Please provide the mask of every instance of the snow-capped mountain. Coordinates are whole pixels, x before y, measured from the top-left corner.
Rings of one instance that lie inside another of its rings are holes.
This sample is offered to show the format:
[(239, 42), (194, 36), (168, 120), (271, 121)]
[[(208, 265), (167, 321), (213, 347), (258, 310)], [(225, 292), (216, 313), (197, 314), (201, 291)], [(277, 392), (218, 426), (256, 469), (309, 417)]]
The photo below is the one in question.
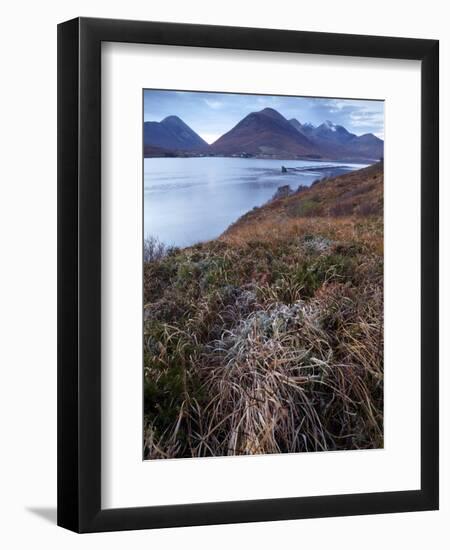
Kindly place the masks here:
[(344, 127), (327, 120), (316, 127), (310, 123), (302, 124), (296, 119), (292, 119), (288, 122), (298, 131), (310, 139), (325, 157), (350, 159), (354, 158), (373, 159), (380, 159), (383, 155), (384, 142), (380, 139), (372, 134), (366, 134), (359, 136), (350, 132)]

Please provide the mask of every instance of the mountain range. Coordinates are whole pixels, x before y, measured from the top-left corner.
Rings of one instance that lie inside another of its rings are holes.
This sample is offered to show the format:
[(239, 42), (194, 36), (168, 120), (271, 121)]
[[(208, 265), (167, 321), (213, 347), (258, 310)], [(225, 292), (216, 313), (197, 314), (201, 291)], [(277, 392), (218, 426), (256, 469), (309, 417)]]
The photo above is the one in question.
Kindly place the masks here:
[(244, 156), (287, 159), (298, 158), (345, 160), (378, 160), (383, 157), (384, 141), (370, 133), (359, 136), (350, 132), (342, 126), (326, 121), (318, 126), (307, 123), (302, 124), (296, 118), (288, 120), (273, 108), (265, 108), (260, 111), (250, 113), (231, 129), (209, 145), (193, 130), (177, 116), (168, 116), (160, 122), (144, 122), (144, 156), (149, 157), (172, 156)]

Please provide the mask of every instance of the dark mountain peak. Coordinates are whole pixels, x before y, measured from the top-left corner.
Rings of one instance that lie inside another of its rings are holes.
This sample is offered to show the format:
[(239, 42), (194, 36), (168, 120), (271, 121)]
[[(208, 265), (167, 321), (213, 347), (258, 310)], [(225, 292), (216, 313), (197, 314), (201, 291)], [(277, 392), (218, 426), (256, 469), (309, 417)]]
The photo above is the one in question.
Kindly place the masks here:
[(255, 114), (261, 114), (272, 118), (276, 120), (279, 120), (286, 121), (285, 117), (280, 114), (279, 112), (272, 108), (268, 107), (267, 107), (259, 111)]
[(283, 155), (293, 156), (308, 155), (316, 155), (315, 148), (309, 139), (293, 127), (284, 116), (274, 109), (266, 107), (260, 111), (250, 113), (245, 117), (233, 128), (210, 146), (210, 151), (221, 154), (239, 154), (246, 153), (254, 155), (262, 154), (284, 158)]
[(336, 126), (332, 121), (328, 120), (325, 121), (317, 127), (317, 130), (326, 131), (336, 131)]
[(288, 121), (297, 131), (302, 132), (303, 128), (303, 126), (297, 119), (293, 118)]
[(383, 157), (384, 149), (384, 141), (371, 133), (367, 133), (360, 136), (354, 136), (354, 138), (349, 141), (348, 145), (355, 156), (368, 159), (379, 159)]
[(164, 123), (180, 123), (184, 125), (185, 125), (184, 121), (176, 115), (170, 115), (166, 117), (161, 121), (162, 125)]
[(259, 111), (252, 112), (242, 119), (228, 134), (234, 130), (244, 131), (253, 131), (253, 132), (266, 130), (283, 131), (292, 132), (292, 128), (288, 121), (277, 111), (271, 108), (265, 108)]
[(347, 132), (347, 131), (344, 127), (333, 122), (329, 120), (327, 120), (317, 127), (317, 131), (319, 129), (323, 131), (333, 132), (342, 131)]
[(323, 123), (313, 130), (313, 134), (316, 139), (324, 139), (330, 141), (336, 142), (338, 144), (344, 144), (350, 141), (356, 137), (356, 135), (351, 133), (344, 127), (340, 125), (336, 124), (329, 120), (328, 120)]
[(358, 139), (361, 141), (366, 141), (370, 142), (371, 141), (377, 143), (384, 141), (372, 133), (367, 133), (365, 134), (360, 135)]
[(186, 151), (206, 149), (208, 145), (204, 140), (185, 123), (182, 119), (175, 115), (166, 116), (161, 122), (144, 122), (144, 145), (171, 150), (177, 150)]
[(299, 122), (296, 118), (293, 118), (288, 121), (296, 130), (309, 137), (315, 128), (315, 127), (312, 123), (308, 122), (307, 122), (303, 124)]

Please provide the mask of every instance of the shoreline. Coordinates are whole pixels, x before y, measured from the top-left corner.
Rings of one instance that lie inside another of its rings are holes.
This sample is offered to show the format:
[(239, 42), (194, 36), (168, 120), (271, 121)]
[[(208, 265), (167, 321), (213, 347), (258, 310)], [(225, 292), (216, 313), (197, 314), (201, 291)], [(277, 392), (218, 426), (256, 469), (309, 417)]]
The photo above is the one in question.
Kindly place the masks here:
[(249, 160), (253, 159), (258, 160), (276, 160), (281, 162), (284, 161), (293, 161), (326, 162), (340, 163), (357, 164), (374, 164), (380, 161), (380, 159), (366, 158), (362, 158), (358, 157), (354, 158), (343, 158), (338, 159), (328, 158), (311, 158), (313, 157), (286, 156), (282, 158), (262, 155), (258, 156), (253, 155), (249, 156), (233, 155), (211, 155), (207, 154), (187, 155), (173, 155), (169, 154), (165, 155), (143, 155), (144, 160), (151, 159), (191, 159), (195, 158), (197, 159), (220, 158)]

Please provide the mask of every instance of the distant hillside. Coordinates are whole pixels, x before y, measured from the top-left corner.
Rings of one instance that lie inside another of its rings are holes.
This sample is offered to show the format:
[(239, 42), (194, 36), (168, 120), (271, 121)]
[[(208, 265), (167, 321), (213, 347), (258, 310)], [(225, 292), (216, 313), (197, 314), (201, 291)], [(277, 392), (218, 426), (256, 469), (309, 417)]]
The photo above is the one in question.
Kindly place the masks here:
[(383, 163), (378, 163), (366, 168), (332, 178), (322, 180), (308, 188), (303, 187), (289, 196), (271, 201), (266, 204), (247, 213), (227, 229), (223, 236), (231, 237), (249, 229), (253, 226), (269, 225), (276, 226), (279, 220), (287, 220), (295, 218), (328, 217), (371, 216), (380, 216), (383, 212)]
[(288, 120), (292, 126), (310, 140), (321, 152), (323, 156), (331, 158), (361, 159), (360, 158), (377, 160), (383, 157), (384, 141), (372, 134), (366, 134), (359, 136), (350, 132), (343, 126), (327, 121), (316, 127), (311, 124), (302, 124), (296, 119)]
[(144, 145), (144, 157), (148, 158), (149, 157), (159, 157), (157, 158), (166, 157), (174, 157), (179, 156), (177, 152), (171, 149), (167, 149), (159, 147), (152, 145)]
[(349, 143), (352, 153), (357, 156), (364, 158), (372, 158), (379, 159), (384, 156), (384, 141), (370, 133), (368, 133), (357, 137)]
[(151, 148), (156, 148), (175, 151), (197, 151), (208, 148), (208, 145), (202, 138), (177, 116), (168, 116), (160, 122), (149, 121), (144, 123), (144, 151), (147, 146), (149, 151), (155, 151)]
[(266, 108), (258, 112), (250, 113), (233, 128), (222, 136), (209, 147), (209, 152), (217, 154), (237, 154), (246, 153), (256, 155), (260, 154), (271, 155), (287, 155), (309, 156), (315, 158), (320, 158), (320, 153), (309, 139), (298, 131), (279, 113), (275, 109)]

